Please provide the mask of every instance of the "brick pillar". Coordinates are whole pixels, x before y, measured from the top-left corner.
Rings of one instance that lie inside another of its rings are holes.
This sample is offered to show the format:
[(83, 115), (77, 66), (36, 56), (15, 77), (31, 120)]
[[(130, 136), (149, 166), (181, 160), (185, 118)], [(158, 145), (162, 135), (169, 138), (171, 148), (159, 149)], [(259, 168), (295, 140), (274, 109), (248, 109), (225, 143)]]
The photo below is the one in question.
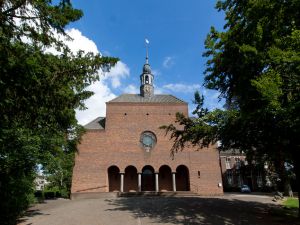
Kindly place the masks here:
[(155, 191), (158, 192), (159, 192), (159, 182), (157, 181), (159, 181), (158, 177), (158, 173), (155, 173)]
[(121, 177), (120, 188), (120, 192), (124, 192), (124, 173), (120, 173)]
[(143, 191), (141, 189), (141, 173), (138, 173), (138, 192), (139, 192)]
[(176, 192), (176, 173), (174, 172), (172, 172), (172, 181), (173, 187), (173, 191)]

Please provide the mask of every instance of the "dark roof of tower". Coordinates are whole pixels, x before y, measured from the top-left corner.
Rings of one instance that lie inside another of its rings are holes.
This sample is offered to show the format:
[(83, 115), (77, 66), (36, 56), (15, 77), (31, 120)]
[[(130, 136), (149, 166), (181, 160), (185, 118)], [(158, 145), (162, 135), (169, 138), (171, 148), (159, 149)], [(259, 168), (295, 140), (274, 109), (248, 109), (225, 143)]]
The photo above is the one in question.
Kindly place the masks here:
[(187, 103), (183, 101), (172, 95), (162, 95), (164, 94), (159, 95), (155, 95), (148, 97), (144, 97), (139, 94), (123, 94), (110, 101), (108, 102), (117, 102), (136, 103)]
[(143, 74), (151, 74), (151, 68), (149, 64), (144, 64), (143, 69)]
[(90, 130), (101, 129), (101, 130), (105, 129), (105, 117), (97, 117), (97, 118), (85, 125), (84, 128)]

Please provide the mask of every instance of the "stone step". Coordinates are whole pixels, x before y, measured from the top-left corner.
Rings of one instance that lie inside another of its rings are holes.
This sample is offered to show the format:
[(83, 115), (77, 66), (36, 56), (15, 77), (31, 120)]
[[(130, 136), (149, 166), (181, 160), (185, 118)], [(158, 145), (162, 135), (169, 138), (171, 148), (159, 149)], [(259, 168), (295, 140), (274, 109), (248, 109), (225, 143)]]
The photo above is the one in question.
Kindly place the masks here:
[(183, 191), (171, 192), (173, 191), (167, 192), (160, 192), (150, 191), (146, 191), (144, 192), (120, 192), (118, 193), (118, 197), (130, 197), (147, 196), (153, 196), (170, 197), (177, 197), (194, 196), (198, 196), (198, 194), (190, 191)]

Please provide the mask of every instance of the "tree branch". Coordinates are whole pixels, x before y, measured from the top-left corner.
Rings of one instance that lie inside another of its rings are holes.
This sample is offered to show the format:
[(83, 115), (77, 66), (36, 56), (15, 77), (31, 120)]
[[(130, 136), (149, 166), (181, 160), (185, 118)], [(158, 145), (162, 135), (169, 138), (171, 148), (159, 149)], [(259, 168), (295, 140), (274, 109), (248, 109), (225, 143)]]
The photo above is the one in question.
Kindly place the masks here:
[(16, 4), (16, 5), (11, 8), (10, 8), (3, 12), (4, 15), (6, 15), (11, 12), (19, 8), (26, 3), (26, 0), (21, 0), (21, 1)]

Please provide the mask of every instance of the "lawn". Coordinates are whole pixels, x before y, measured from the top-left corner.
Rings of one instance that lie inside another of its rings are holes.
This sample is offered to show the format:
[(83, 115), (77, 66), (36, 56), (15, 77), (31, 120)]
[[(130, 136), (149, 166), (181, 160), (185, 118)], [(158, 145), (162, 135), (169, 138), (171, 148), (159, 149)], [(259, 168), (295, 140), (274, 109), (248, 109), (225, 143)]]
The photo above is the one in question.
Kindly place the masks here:
[(297, 198), (287, 198), (283, 203), (283, 205), (284, 207), (292, 209), (293, 208), (299, 208), (299, 202)]

